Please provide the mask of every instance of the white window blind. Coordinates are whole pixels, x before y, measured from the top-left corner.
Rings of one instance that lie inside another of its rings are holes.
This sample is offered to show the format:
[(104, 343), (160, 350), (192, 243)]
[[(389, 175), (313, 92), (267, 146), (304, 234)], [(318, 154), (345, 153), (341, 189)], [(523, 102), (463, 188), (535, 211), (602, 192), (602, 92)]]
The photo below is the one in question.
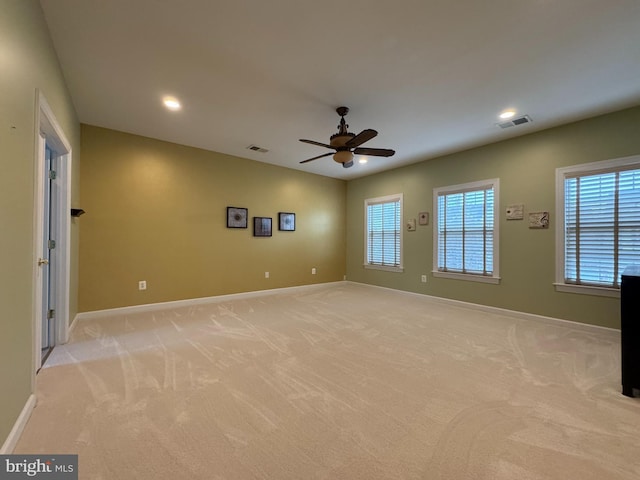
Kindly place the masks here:
[(497, 180), (439, 189), (436, 192), (437, 210), (436, 255), (437, 271), (489, 277), (497, 276), (495, 257), (496, 239), (496, 228), (495, 217)]
[(366, 228), (365, 265), (385, 267), (401, 267), (401, 227), (402, 209), (401, 196), (393, 196), (365, 200)]
[(625, 267), (632, 264), (640, 264), (640, 170), (637, 165), (597, 172), (569, 173), (564, 178), (564, 281), (569, 284), (616, 288), (620, 287), (621, 275)]

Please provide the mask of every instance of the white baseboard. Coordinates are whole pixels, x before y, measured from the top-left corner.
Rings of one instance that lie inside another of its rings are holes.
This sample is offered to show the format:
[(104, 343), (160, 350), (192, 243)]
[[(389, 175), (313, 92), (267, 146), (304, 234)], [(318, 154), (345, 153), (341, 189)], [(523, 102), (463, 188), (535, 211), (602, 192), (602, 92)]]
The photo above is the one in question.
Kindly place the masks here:
[(0, 454), (7, 455), (12, 453), (27, 423), (36, 404), (36, 395), (31, 394), (16, 421), (11, 431), (0, 449)]
[(331, 282), (273, 289), (206, 297), (149, 304), (123, 307), (78, 313), (75, 318), (71, 328), (74, 327), (77, 321), (137, 313), (205, 304), (212, 303), (216, 303), (240, 299), (253, 298), (262, 296), (275, 295), (282, 293), (291, 293), (297, 291), (302, 291), (322, 287), (333, 284), (345, 284), (344, 280), (343, 281)]
[(78, 313), (69, 329), (70, 333), (76, 325), (78, 321), (120, 315), (137, 313), (204, 304), (229, 301), (306, 290), (334, 284), (352, 284), (387, 290), (403, 294), (422, 297), (432, 301), (467, 308), (539, 322), (555, 324), (562, 323), (572, 328), (576, 328), (591, 332), (595, 331), (604, 332), (609, 335), (618, 336), (621, 332), (617, 329), (535, 314), (468, 302), (401, 290), (369, 284), (345, 280), (340, 281), (257, 291), (173, 301), (141, 305)]
[(570, 327), (592, 332), (596, 331), (619, 338), (620, 330), (608, 327), (584, 323), (563, 319), (507, 309), (457, 300), (423, 294), (363, 283), (349, 281), (348, 283), (393, 291), (399, 293), (427, 298), (431, 301), (477, 310), (500, 315), (506, 315), (522, 319), (553, 324), (563, 323)]

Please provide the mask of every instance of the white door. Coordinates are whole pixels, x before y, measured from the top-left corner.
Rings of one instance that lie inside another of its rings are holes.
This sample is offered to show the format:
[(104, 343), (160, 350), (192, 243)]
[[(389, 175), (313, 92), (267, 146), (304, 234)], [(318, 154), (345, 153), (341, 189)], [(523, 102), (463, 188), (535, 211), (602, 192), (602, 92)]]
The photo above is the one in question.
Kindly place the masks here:
[(45, 144), (44, 169), (43, 176), (43, 195), (42, 256), (39, 261), (42, 270), (41, 275), (42, 303), (40, 323), (42, 327), (41, 344), (41, 357), (43, 362), (55, 344), (55, 274), (56, 262), (55, 247), (56, 237), (54, 229), (55, 224), (52, 220), (56, 214), (55, 190), (56, 186), (55, 154), (49, 146)]

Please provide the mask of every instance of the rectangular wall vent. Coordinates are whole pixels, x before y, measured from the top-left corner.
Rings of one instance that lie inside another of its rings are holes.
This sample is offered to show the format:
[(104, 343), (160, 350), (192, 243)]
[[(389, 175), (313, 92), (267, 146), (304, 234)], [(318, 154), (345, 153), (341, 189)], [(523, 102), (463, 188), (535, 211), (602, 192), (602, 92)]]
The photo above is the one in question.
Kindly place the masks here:
[(533, 122), (532, 121), (532, 119), (527, 115), (522, 115), (524, 116), (517, 117), (512, 119), (508, 121), (502, 122), (495, 124), (499, 127), (503, 129), (524, 124)]
[(252, 144), (247, 147), (246, 148), (253, 151), (261, 153), (267, 153), (269, 150)]

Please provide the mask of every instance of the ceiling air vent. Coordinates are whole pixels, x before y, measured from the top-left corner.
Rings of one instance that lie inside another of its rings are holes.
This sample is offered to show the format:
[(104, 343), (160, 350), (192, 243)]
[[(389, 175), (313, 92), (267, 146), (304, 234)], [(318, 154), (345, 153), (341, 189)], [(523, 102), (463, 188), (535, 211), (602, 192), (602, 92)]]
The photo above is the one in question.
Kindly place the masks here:
[(247, 147), (246, 148), (253, 151), (261, 153), (267, 153), (269, 150), (252, 144)]
[(524, 116), (517, 117), (504, 122), (497, 123), (496, 125), (501, 128), (503, 129), (524, 124), (531, 123), (532, 119), (527, 115), (522, 115)]

